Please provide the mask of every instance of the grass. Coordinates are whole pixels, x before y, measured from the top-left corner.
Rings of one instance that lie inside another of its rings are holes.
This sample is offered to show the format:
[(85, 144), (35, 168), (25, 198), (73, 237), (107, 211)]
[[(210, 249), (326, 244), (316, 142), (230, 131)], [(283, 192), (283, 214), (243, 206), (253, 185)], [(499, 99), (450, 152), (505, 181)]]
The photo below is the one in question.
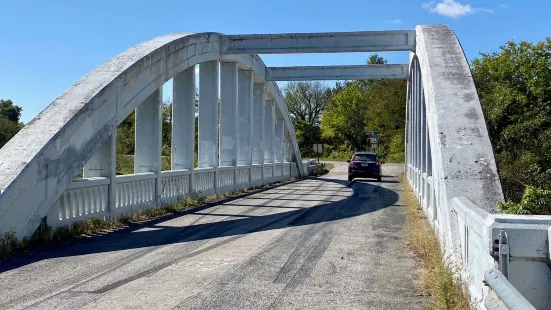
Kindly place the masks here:
[[(248, 190), (237, 190), (224, 194), (218, 194), (211, 196), (205, 196), (200, 193), (192, 193), (176, 203), (163, 205), (159, 207), (154, 207), (148, 208), (130, 215), (124, 215), (117, 219), (109, 220), (105, 220), (98, 218), (93, 218), (83, 221), (75, 222), (70, 226), (59, 226), (54, 229), (49, 226), (43, 228), (39, 228), (31, 238), (18, 239), (13, 231), (7, 232), (0, 239), (0, 262), (12, 256), (33, 250), (33, 251), (41, 249), (45, 247), (68, 242), (75, 239), (90, 237), (96, 235), (102, 235), (126, 227), (131, 224), (161, 218), (165, 216), (197, 207), (224, 199), (241, 195)], [(264, 185), (260, 187), (251, 188), (251, 190), (260, 189), (267, 189), (274, 185), (273, 183)]]
[[(119, 175), (134, 174), (134, 155), (126, 155), (116, 154), (116, 174)], [(169, 156), (161, 156), (161, 167), (162, 171), (171, 170), (171, 160)], [(82, 169), (76, 177), (77, 180), (83, 178), (83, 173)]]
[(467, 288), (446, 261), (441, 251), (438, 238), (430, 226), (424, 215), (423, 211), (410, 188), (406, 178), (402, 175), (401, 180), (406, 203), (406, 214), (409, 240), (408, 245), (415, 254), (418, 261), (422, 269), (421, 283), (423, 291), (433, 297), (433, 301), (431, 305), (431, 309), (444, 310), (453, 310), (474, 309), (474, 305), (471, 303)]
[[(116, 171), (117, 175), (134, 174), (134, 155), (125, 155), (117, 154), (116, 162), (117, 166)], [(161, 156), (161, 170), (165, 171), (171, 169), (171, 160), (169, 156)]]
[(317, 177), (327, 174), (330, 170), (334, 168), (334, 164), (329, 164), (327, 163), (323, 165), (322, 168), (318, 169), (317, 172), (310, 176)]

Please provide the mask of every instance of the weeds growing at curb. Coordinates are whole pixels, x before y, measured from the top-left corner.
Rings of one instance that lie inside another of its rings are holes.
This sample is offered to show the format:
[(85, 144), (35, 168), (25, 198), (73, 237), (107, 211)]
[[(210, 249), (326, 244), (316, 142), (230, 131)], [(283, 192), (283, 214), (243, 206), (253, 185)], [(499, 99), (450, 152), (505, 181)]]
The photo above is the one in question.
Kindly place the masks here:
[(431, 308), (441, 310), (455, 310), (474, 309), (474, 305), (471, 303), (469, 294), (467, 288), (445, 259), (441, 251), (438, 238), (429, 224), (425, 217), (422, 209), (415, 197), (409, 186), (406, 177), (402, 176), (401, 181), (405, 198), (407, 223), (409, 239), (408, 244), (416, 256), (422, 268), (422, 275), (421, 277), (422, 289), (433, 297)]
[[(0, 262), (11, 256), (27, 252), (31, 250), (37, 250), (48, 246), (67, 242), (74, 239), (112, 232), (131, 224), (160, 218), (168, 215), (204, 205), (206, 203), (211, 203), (224, 199), (241, 195), (248, 191), (244, 189), (240, 189), (224, 194), (218, 194), (211, 196), (205, 196), (201, 193), (193, 192), (175, 203), (162, 205), (161, 207), (151, 207), (129, 215), (124, 215), (117, 219), (107, 219), (93, 218), (82, 221), (72, 223), (71, 226), (66, 225), (56, 227), (54, 230), (50, 225), (43, 228), (39, 228), (31, 238), (24, 238), (19, 240), (14, 231), (6, 232), (0, 239)], [(271, 187), (276, 183), (271, 183), (258, 187), (250, 189), (266, 189)], [(293, 179), (289, 179), (281, 182), (289, 181)]]

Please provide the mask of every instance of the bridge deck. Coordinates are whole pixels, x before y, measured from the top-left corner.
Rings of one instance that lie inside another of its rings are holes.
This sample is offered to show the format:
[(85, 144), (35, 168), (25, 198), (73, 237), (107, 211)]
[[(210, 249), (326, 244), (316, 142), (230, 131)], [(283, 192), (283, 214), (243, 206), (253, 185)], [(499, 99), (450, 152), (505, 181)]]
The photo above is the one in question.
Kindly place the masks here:
[(0, 309), (201, 309), (269, 309), (424, 309), (425, 298), (417, 296), (414, 282), (418, 272), (411, 254), (405, 247), (405, 218), (397, 175), (402, 166), (384, 165), (386, 175), (381, 184), (368, 181), (357, 181), (347, 188), (346, 164), (338, 164), (332, 173), (320, 179), (311, 179), (289, 184), (188, 214), (145, 225), (134, 231), (128, 230), (71, 244), (36, 257), (19, 259), (11, 265), (0, 265)]

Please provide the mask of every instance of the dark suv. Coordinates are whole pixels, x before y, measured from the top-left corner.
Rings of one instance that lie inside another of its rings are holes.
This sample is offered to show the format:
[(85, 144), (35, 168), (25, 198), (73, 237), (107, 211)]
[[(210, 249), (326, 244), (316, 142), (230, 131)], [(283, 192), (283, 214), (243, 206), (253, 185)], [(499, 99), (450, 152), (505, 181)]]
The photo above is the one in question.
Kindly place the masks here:
[(374, 178), (378, 180), (376, 181), (381, 181), (382, 173), (381, 164), (383, 163), (377, 157), (375, 153), (371, 152), (357, 152), (353, 154), (351, 159), (346, 161), (349, 163), (348, 170), (348, 180), (352, 181), (356, 178)]

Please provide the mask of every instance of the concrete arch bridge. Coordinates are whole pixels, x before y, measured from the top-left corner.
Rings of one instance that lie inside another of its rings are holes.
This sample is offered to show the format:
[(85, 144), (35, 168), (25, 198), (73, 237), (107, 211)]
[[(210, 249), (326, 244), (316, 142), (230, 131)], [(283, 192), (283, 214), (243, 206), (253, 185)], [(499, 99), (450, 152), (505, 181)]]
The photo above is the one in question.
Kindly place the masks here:
[[(549, 247), (549, 218), (497, 215), (496, 203), (504, 199), (483, 114), (464, 51), (452, 30), (442, 25), (427, 25), (408, 30), (318, 33), (227, 35), (219, 33), (181, 33), (162, 36), (132, 47), (87, 74), (56, 99), (0, 150), (0, 233), (13, 231), (18, 238), (31, 236), (40, 225), (61, 226), (94, 217), (109, 218), (132, 213), (151, 206), (174, 202), (192, 192), (223, 193), (308, 174), (308, 167), (303, 165), (291, 119), (276, 81), (308, 80), (407, 79), (406, 162), (404, 166), (385, 166), (389, 183), (345, 182), (346, 164), (339, 164), (329, 177), (296, 182), (237, 200), (248, 208), (232, 214), (214, 214), (222, 205), (185, 214), (177, 230), (169, 221), (147, 233), (145, 240), (128, 233), (114, 234), (91, 244), (48, 254), (41, 269), (33, 269), (37, 262), (27, 258), (6, 265), (0, 275), (0, 287), (21, 282), (21, 287), (0, 298), (0, 308), (48, 307), (55, 304), (70, 308), (102, 307), (114, 292), (134, 297), (124, 300), (127, 306), (140, 300), (129, 288), (140, 279), (154, 275), (185, 260), (195, 264), (194, 260), (215, 250), (210, 243), (225, 237), (208, 260), (216, 263), (226, 256), (230, 265), (248, 258), (225, 247), (228, 243), (255, 257), (254, 264), (270, 259), (282, 266), (272, 282), (261, 285), (255, 281), (269, 275), (272, 269), (252, 270), (252, 264), (235, 267), (233, 276), (246, 278), (234, 283), (231, 276), (200, 293), (191, 289), (199, 285), (185, 282), (196, 295), (178, 300), (170, 297), (162, 307), (213, 307), (223, 304), (241, 308), (292, 307), (301, 303), (292, 293), (304, 286), (321, 290), (309, 302), (314, 308), (335, 307), (367, 307), (385, 303), (389, 308), (411, 306), (412, 298), (399, 296), (393, 301), (381, 295), (355, 299), (344, 288), (368, 286), (367, 269), (358, 267), (372, 245), (387, 250), (390, 272), (398, 281), (411, 262), (401, 263), (390, 258), (398, 243), (370, 238), (364, 227), (382, 227), (377, 221), (395, 229), (397, 240), (403, 235), (403, 210), (396, 206), (400, 200), (399, 173), (403, 171), (431, 224), (437, 232), (443, 249), (460, 270), (479, 306), (486, 302), (507, 303), (528, 300), (539, 309), (550, 308)], [(408, 64), (298, 67), (267, 67), (258, 54), (381, 52), (406, 52), (410, 55)], [(116, 175), (117, 126), (132, 112), (136, 111), (134, 175)], [(162, 85), (173, 79), (171, 171), (161, 170)], [(334, 268), (350, 268), (340, 282), (316, 286), (316, 274), (325, 274), (325, 260), (339, 251), (353, 253), (346, 247), (365, 243), (375, 241), (371, 246), (357, 246), (354, 264)], [(52, 276), (62, 268), (54, 261), (72, 258), (76, 269), (61, 280)], [(86, 264), (77, 258), (88, 254), (117, 255), (122, 248), (134, 252), (125, 258), (115, 257), (91, 258)], [(169, 245), (187, 247), (172, 254), (155, 253), (157, 258), (145, 261), (154, 250), (149, 248), (169, 250)], [(199, 91), (198, 141), (194, 138), (197, 87)], [(186, 270), (189, 266), (178, 269), (210, 279), (204, 269)], [(484, 273), (504, 275), (483, 286)], [(22, 279), (40, 271), (40, 285)], [(345, 280), (365, 276), (358, 286)], [(162, 283), (171, 288), (170, 274), (165, 274)], [(266, 299), (253, 298), (263, 286)], [(203, 223), (205, 216), (227, 220)], [(260, 237), (267, 234), (278, 241), (272, 244)], [(325, 288), (340, 298), (324, 298)], [(198, 149), (198, 167), (194, 167), (194, 147)], [(389, 214), (372, 222), (376, 214)], [(94, 273), (93, 268), (103, 269), (106, 273)], [(245, 277), (247, 273), (259, 275), (253, 279)], [(503, 294), (503, 285), (513, 289)], [(74, 179), (83, 170), (83, 179)]]

